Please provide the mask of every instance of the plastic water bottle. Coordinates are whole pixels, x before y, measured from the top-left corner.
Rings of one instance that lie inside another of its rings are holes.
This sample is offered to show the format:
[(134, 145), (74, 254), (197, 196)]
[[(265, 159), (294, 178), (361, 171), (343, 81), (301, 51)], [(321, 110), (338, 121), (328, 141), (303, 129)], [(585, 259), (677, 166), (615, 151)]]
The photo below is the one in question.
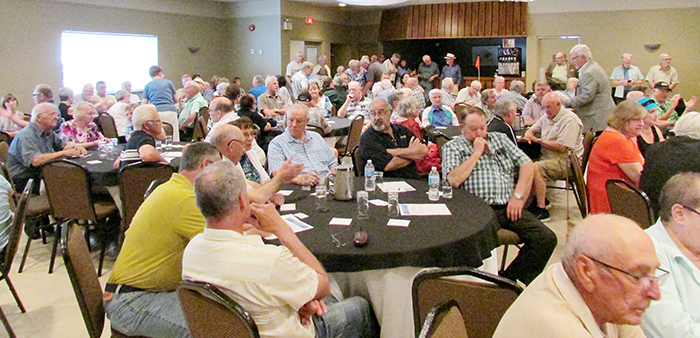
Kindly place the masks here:
[(440, 176), (438, 172), (436, 167), (433, 166), (429, 175), (428, 184), (429, 182), (429, 191), (428, 196), (430, 201), (438, 201), (439, 197)]
[(374, 176), (375, 170), (375, 169), (373, 164), (371, 160), (368, 160), (365, 166), (364, 172), (365, 174), (365, 191), (369, 192), (374, 191), (375, 191), (376, 187), (375, 174)]

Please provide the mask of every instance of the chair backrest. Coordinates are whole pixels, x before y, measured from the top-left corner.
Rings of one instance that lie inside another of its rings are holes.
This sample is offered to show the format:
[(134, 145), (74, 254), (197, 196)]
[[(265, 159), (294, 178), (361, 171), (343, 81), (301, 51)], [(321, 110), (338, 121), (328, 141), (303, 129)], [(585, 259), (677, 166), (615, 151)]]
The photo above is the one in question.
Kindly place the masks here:
[(461, 310), (458, 303), (454, 300), (452, 300), (435, 307), (431, 309), (427, 316), (420, 333), (419, 338), (467, 338), (468, 336), (467, 331)]
[(364, 168), (362, 167), (363, 168), (360, 167), (359, 146), (357, 146), (352, 149), (351, 156), (353, 166), (355, 174), (355, 177), (359, 177), (363, 176), (363, 172)]
[(65, 159), (61, 159), (45, 163), (42, 167), (42, 173), (46, 188), (53, 216), (57, 219), (96, 220), (93, 204), (90, 195), (90, 186), (87, 170), (79, 164)]
[[(417, 334), (430, 309), (447, 301), (454, 300), (459, 304), (469, 337), (476, 338), (484, 338), (492, 336), (502, 316), (512, 303), (522, 291), (521, 287), (509, 280), (495, 275), (469, 268), (455, 267), (457, 268), (439, 268), (427, 269), (421, 272), (414, 278), (412, 290), (414, 317), (414, 321)], [(479, 282), (442, 278), (443, 276), (468, 275), (485, 281)]]
[[(29, 179), (24, 190), (20, 196), (16, 209), (14, 213), (14, 217), (11, 225), (9, 238), (5, 248), (5, 252), (4, 261), (2, 267), (3, 275), (7, 275), (9, 273), (13, 259), (17, 251), (22, 229), (26, 215), (30, 194), (34, 183), (33, 179)], [(14, 204), (14, 190), (11, 189), (7, 196), (10, 200), (10, 205)]]
[(346, 148), (344, 153), (348, 154), (347, 153), (352, 150), (359, 145), (361, 135), (364, 122), (364, 116), (358, 115), (352, 121), (348, 131), (348, 138)]
[(167, 164), (152, 162), (140, 162), (128, 165), (121, 169), (119, 173), (120, 183), (120, 196), (122, 204), (122, 218), (125, 226), (122, 231), (126, 231), (133, 217), (140, 206), (143, 202), (145, 193), (150, 185), (155, 180), (160, 179), (169, 180), (175, 170), (171, 165)]
[(192, 141), (194, 142), (203, 140), (206, 136), (208, 132), (207, 124), (203, 116), (198, 116), (195, 123), (192, 137)]
[(198, 116), (200, 116), (204, 118), (205, 125), (207, 125), (210, 117), (209, 115), (209, 111), (207, 106), (204, 106), (200, 108), (198, 112)]
[(162, 127), (164, 131), (167, 136), (172, 136), (174, 131), (174, 130), (173, 126), (170, 123), (162, 121)]
[(99, 120), (103, 135), (107, 138), (118, 138), (118, 135), (116, 125), (112, 116), (106, 113), (101, 113), (98, 117), (98, 122)]
[(6, 132), (0, 131), (0, 141), (3, 141), (9, 144), (12, 140), (13, 138), (8, 134)]
[(626, 217), (635, 221), (644, 229), (654, 224), (655, 219), (649, 198), (644, 192), (624, 180), (612, 179), (606, 182), (607, 195), (612, 214), (614, 214)]
[(588, 215), (589, 205), (586, 185), (583, 174), (584, 170), (580, 163), (576, 154), (573, 150), (569, 150), (569, 160), (570, 174), (568, 179), (571, 183), (576, 200), (583, 219)]
[(450, 141), (450, 140), (447, 136), (443, 135), (440, 134), (439, 136), (438, 134), (435, 140), (435, 144), (437, 145), (440, 158), (442, 158), (442, 148), (446, 143)]
[(581, 161), (581, 166), (583, 171), (585, 171), (590, 154), (593, 146), (598, 137), (595, 134), (592, 129), (590, 129), (584, 133), (583, 144), (584, 150), (583, 155)]
[(168, 181), (164, 179), (155, 179), (157, 180), (153, 180), (146, 190), (143, 197), (144, 199), (145, 200), (157, 187), (166, 182)]
[(5, 162), (7, 161), (7, 156), (9, 148), (9, 143), (5, 141), (0, 141), (0, 161)]
[(96, 338), (101, 336), (104, 327), (105, 315), (102, 297), (102, 289), (86, 243), (80, 227), (72, 221), (62, 228), (62, 249), (64, 262), (84, 320), (86, 327), (91, 338)]
[(259, 334), (256, 324), (248, 312), (218, 288), (207, 283), (183, 280), (178, 287), (178, 293), (182, 309), (191, 334), (193, 338), (244, 337), (258, 338)]

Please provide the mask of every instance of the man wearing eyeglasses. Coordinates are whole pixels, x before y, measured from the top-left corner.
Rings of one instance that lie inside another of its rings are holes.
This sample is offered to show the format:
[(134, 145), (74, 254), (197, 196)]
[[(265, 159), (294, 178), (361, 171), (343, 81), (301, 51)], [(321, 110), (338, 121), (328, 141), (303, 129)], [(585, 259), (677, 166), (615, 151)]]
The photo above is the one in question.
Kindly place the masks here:
[(424, 158), (428, 153), (428, 148), (407, 128), (399, 124), (391, 124), (390, 120), (392, 109), (385, 99), (376, 99), (369, 105), (371, 126), (362, 134), (359, 146), (360, 170), (364, 170), (364, 166), (368, 160), (372, 160), (376, 170), (384, 172), (386, 177), (397, 177), (411, 179), (420, 179), (415, 161)]
[(649, 83), (650, 87), (654, 88), (657, 82), (665, 82), (669, 84), (670, 90), (673, 90), (677, 85), (679, 83), (677, 70), (671, 66), (671, 56), (665, 53), (660, 55), (660, 64), (651, 67), (646, 77), (646, 81)]
[(700, 297), (700, 173), (687, 172), (675, 175), (663, 187), (660, 198), (660, 220), (645, 231), (652, 239), (661, 267), (670, 271), (669, 277), (659, 281), (661, 299), (652, 303), (643, 316), (641, 326), (647, 337), (700, 337), (700, 307), (698, 303)]
[(569, 338), (584, 337), (645, 337), (639, 325), (642, 321), (642, 314), (652, 301), (660, 298), (659, 284), (668, 272), (660, 268), (651, 238), (634, 222), (621, 216), (600, 214), (588, 217), (571, 230), (562, 261), (551, 265), (529, 285), (503, 316), (493, 337), (565, 337)]
[(134, 130), (121, 155), (115, 162), (115, 167), (119, 166), (123, 167), (129, 164), (140, 161), (147, 162), (169, 162), (157, 151), (155, 140), (164, 140), (165, 138), (160, 117), (154, 105), (147, 104), (136, 107), (132, 118)]

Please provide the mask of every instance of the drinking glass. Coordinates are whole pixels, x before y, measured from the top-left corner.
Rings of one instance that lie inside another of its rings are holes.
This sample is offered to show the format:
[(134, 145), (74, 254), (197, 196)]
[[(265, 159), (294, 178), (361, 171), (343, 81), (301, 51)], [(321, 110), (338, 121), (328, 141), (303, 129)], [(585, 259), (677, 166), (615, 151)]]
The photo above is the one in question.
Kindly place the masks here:
[(383, 187), (383, 172), (381, 171), (375, 171), (374, 175), (375, 177), (375, 184), (377, 188), (377, 190), (381, 192), (381, 188)]
[(359, 219), (368, 219), (369, 217), (369, 195), (367, 191), (358, 191), (356, 195), (357, 202), (358, 218)]
[(388, 216), (391, 217), (398, 217), (400, 214), (398, 197), (399, 193), (395, 191), (390, 191), (392, 192), (388, 192)]
[(453, 188), (450, 183), (446, 180), (443, 181), (442, 190), (442, 197), (446, 199), (451, 199), (453, 195)]
[(327, 205), (327, 195), (326, 186), (323, 184), (319, 184), (315, 186), (316, 200), (316, 211), (322, 212), (326, 212), (330, 210), (328, 208)]

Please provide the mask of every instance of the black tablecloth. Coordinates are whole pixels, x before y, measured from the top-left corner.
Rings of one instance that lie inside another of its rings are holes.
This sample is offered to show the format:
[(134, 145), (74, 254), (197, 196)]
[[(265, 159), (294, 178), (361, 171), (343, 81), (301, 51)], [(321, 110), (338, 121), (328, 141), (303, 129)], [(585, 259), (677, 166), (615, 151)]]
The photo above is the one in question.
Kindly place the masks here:
[[(306, 213), (309, 217), (303, 220), (315, 228), (297, 234), (300, 239), (319, 260), (328, 272), (352, 272), (366, 270), (393, 268), (403, 266), (428, 267), (480, 266), (485, 258), (490, 257), (490, 251), (499, 245), (497, 233), (498, 227), (495, 213), (483, 200), (461, 189), (455, 189), (453, 199), (442, 199), (437, 203), (446, 203), (453, 216), (428, 216), (396, 217), (411, 220), (409, 228), (387, 227), (387, 208), (370, 205), (370, 218), (366, 220), (357, 220), (356, 201), (336, 201), (329, 196), (328, 205), (330, 212), (320, 213), (315, 210), (316, 198), (294, 186), (288, 186), (282, 189), (294, 189), (294, 193), (287, 197), (286, 203), (296, 203), (296, 212)], [(399, 203), (429, 203), (427, 196), (427, 182), (414, 180), (406, 180), (418, 191), (399, 193)], [(359, 248), (352, 245), (354, 233), (361, 228), (369, 234), (369, 240), (366, 246)], [(354, 218), (350, 228), (343, 226), (332, 226), (327, 223), (334, 217)], [(370, 199), (387, 199), (386, 194), (380, 191), (370, 192)], [(355, 189), (362, 189), (364, 183), (362, 178), (355, 178)], [(339, 241), (347, 245), (338, 247), (333, 243), (331, 234), (335, 234)]]
[[(119, 185), (119, 169), (114, 169), (113, 166), (114, 161), (119, 155), (125, 146), (125, 144), (120, 144), (115, 147), (114, 153), (104, 158), (100, 158), (100, 152), (96, 149), (89, 149), (87, 154), (89, 155), (71, 160), (85, 167), (89, 172), (93, 185), (98, 185), (106, 187)], [(180, 158), (174, 158), (171, 163), (176, 169), (179, 168), (179, 164)], [(87, 163), (98, 159), (101, 163)], [(181, 148), (171, 150), (174, 151), (181, 151)], [(174, 143), (181, 145), (186, 143)]]

